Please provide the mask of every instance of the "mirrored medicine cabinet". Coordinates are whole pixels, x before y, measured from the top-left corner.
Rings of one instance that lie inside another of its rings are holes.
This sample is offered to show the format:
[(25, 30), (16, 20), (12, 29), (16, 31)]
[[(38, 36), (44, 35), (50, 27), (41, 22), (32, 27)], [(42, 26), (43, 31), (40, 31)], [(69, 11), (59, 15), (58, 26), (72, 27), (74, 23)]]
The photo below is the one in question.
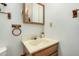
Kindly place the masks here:
[(24, 3), (23, 6), (23, 23), (30, 24), (35, 24), (44, 25), (45, 19), (45, 5), (41, 3)]

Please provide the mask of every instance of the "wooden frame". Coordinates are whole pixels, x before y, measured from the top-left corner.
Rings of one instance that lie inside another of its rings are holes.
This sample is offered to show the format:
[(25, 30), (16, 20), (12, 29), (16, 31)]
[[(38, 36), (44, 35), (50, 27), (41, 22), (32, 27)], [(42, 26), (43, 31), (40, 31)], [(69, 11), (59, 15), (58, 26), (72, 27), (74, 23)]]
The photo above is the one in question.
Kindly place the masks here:
[(45, 5), (41, 3), (36, 3), (42, 6), (43, 8), (43, 23), (35, 22), (25, 22), (26, 18), (25, 17), (25, 2), (23, 5), (23, 12), (22, 10), (23, 16), (23, 23), (29, 24), (33, 24), (44, 25), (45, 23)]

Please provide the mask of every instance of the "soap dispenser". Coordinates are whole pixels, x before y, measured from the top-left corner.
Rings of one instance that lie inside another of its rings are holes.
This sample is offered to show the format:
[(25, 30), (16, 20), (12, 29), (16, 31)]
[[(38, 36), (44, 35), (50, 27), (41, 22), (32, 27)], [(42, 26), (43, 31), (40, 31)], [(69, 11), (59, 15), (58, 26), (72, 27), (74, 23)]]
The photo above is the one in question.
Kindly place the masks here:
[(43, 31), (41, 34), (41, 38), (44, 38), (45, 36)]

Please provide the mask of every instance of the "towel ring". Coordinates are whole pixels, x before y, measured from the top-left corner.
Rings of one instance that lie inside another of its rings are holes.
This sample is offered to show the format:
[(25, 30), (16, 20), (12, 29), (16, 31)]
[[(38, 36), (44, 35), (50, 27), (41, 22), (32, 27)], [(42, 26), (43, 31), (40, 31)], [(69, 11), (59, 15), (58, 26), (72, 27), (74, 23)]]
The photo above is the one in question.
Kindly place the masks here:
[[(12, 30), (12, 34), (15, 36), (19, 36), (21, 33), (22, 32), (20, 28), (15, 28)], [(19, 31), (17, 34), (16, 31)]]

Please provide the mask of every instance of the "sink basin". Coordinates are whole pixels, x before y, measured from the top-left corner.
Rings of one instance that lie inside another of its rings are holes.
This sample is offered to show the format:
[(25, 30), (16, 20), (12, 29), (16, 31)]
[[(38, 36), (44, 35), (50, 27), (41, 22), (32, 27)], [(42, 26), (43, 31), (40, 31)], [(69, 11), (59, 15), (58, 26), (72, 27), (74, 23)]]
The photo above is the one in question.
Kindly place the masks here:
[(26, 48), (30, 53), (33, 53), (40, 50), (50, 46), (55, 44), (59, 42), (56, 40), (45, 38), (40, 38), (35, 40), (31, 39), (27, 40), (22, 40), (22, 42)]
[(50, 42), (47, 40), (42, 39), (38, 39), (36, 40), (28, 40), (28, 43), (33, 46), (36, 46), (42, 44), (46, 44)]

